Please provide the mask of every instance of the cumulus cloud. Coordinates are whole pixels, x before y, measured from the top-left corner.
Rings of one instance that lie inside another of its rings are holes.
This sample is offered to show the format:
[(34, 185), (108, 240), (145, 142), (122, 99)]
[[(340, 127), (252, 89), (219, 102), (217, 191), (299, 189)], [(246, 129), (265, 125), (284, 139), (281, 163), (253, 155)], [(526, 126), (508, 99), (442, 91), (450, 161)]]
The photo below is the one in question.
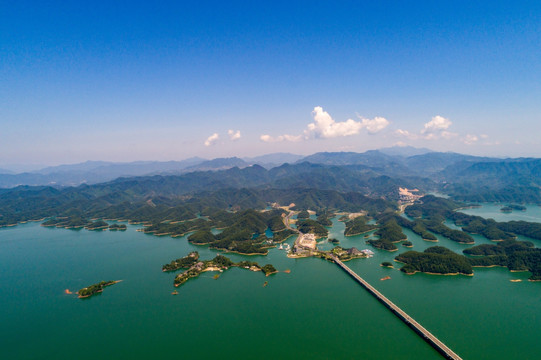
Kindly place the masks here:
[(434, 133), (443, 131), (448, 129), (452, 124), (452, 122), (448, 119), (438, 115), (433, 117), (432, 117), (431, 121), (428, 122), (424, 124), (424, 128), (421, 131), (422, 134), (429, 133)]
[(207, 138), (207, 139), (204, 143), (204, 145), (208, 147), (209, 146), (213, 145), (219, 138), (219, 134), (217, 133), (215, 133), (213, 134)]
[(240, 130), (235, 131), (231, 129), (227, 131), (230, 138), (230, 140), (235, 141), (241, 138), (241, 135)]
[(389, 125), (389, 121), (386, 119), (382, 117), (375, 117), (373, 120), (361, 118), (362, 119), (361, 124), (362, 122), (363, 127), (365, 127), (370, 134), (374, 134), (379, 132), (384, 129)]
[(377, 117), (373, 119), (367, 119), (359, 116), (360, 121), (356, 121), (352, 119), (347, 120), (342, 122), (338, 122), (333, 119), (328, 112), (324, 111), (322, 107), (316, 106), (312, 112), (314, 122), (308, 124), (306, 129), (299, 135), (290, 135), (286, 134), (275, 137), (268, 135), (261, 135), (260, 139), (265, 142), (296, 141), (307, 140), (311, 138), (321, 138), (323, 139), (357, 135), (365, 128), (370, 134), (374, 134), (384, 129), (389, 125), (389, 121), (382, 117)]
[(337, 122), (332, 118), (328, 112), (324, 111), (322, 107), (318, 106), (314, 108), (312, 113), (314, 118), (314, 122), (309, 124), (305, 133), (307, 136), (312, 135), (318, 138), (331, 138), (358, 134), (363, 127), (362, 122), (359, 122), (349, 119), (343, 122)]
[(439, 115), (433, 117), (429, 122), (425, 123), (422, 129), (418, 132), (410, 132), (407, 130), (399, 129), (394, 131), (394, 135), (412, 140), (417, 140), (421, 139), (428, 140), (433, 140), (444, 139), (448, 140), (456, 138), (459, 141), (467, 145), (471, 145), (477, 143), (482, 139), (484, 140), (488, 138), (488, 135), (484, 134), (479, 135), (469, 134), (462, 136), (456, 132), (448, 131), (452, 124), (450, 120)]

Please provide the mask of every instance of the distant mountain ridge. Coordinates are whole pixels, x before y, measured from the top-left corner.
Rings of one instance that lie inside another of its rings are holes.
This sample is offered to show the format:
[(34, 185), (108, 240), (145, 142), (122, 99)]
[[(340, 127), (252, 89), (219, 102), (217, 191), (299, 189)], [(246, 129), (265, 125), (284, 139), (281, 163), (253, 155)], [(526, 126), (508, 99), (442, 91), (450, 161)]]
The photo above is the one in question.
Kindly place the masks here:
[[(211, 189), (252, 187), (295, 188), (307, 188), (330, 189), (340, 191), (355, 191), (369, 195), (394, 197), (399, 186), (441, 191), (462, 200), (485, 201), (496, 201), (541, 202), (541, 159), (529, 158), (507, 159), (473, 156), (449, 152), (430, 152), (426, 149), (396, 147), (379, 150), (372, 150), (361, 153), (351, 152), (320, 152), (305, 157), (287, 153), (278, 153), (243, 159), (236, 157), (212, 159), (192, 158), (181, 161), (158, 162), (146, 161), (127, 163), (115, 163), (99, 161), (45, 168), (36, 172), (17, 174), (0, 174), (0, 187), (8, 188), (20, 185), (32, 185), (77, 186), (81, 184), (96, 184), (103, 183), (107, 186), (118, 186), (132, 182), (138, 187), (144, 184), (158, 193), (165, 189), (168, 195), (177, 196), (192, 191), (202, 191)], [(154, 181), (166, 184), (165, 188), (156, 189)], [(278, 166), (272, 162), (288, 160)]]

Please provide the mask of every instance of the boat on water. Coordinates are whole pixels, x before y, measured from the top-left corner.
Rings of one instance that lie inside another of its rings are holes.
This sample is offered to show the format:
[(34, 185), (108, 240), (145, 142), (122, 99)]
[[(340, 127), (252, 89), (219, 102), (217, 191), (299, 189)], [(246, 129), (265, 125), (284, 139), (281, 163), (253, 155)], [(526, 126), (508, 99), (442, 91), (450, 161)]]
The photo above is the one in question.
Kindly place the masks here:
[(173, 295), (178, 295), (178, 290), (177, 292), (176, 290), (171, 293)]
[(390, 276), (386, 276), (380, 279), (382, 281), (391, 279), (391, 277)]
[(282, 250), (283, 249), (283, 245), (281, 243), (278, 248), (278, 249)]

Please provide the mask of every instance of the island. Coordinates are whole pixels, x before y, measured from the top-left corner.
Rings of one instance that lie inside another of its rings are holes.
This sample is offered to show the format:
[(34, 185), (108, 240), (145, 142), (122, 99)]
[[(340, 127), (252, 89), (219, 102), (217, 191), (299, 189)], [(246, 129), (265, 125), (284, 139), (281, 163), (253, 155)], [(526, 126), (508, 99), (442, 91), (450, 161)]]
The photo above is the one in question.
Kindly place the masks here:
[(354, 247), (347, 249), (348, 248), (343, 248), (339, 246), (335, 246), (330, 252), (332, 254), (336, 256), (340, 260), (343, 262), (358, 258), (367, 258), (368, 256), (367, 252), (360, 251), (356, 248)]
[(105, 287), (113, 285), (121, 281), (119, 280), (115, 281), (101, 281), (100, 283), (94, 284), (79, 290), (77, 293), (78, 294), (78, 298), (87, 298), (102, 292)]
[(381, 224), (378, 230), (373, 233), (380, 238), (373, 240), (367, 240), (366, 243), (371, 245), (377, 248), (389, 251), (397, 251), (398, 249), (394, 243), (395, 243), (407, 240), (407, 236), (403, 232), (401, 227), (397, 223), (395, 217), (383, 217), (379, 220)]
[(506, 267), (511, 271), (529, 271), (531, 274), (529, 281), (541, 281), (541, 249), (535, 248), (533, 243), (528, 241), (507, 240), (492, 244), (484, 244), (463, 250), (464, 253), (472, 257), (467, 260), (475, 267), (488, 267), (499, 266)]
[(102, 220), (96, 220), (98, 221), (91, 222), (87, 225), (84, 227), (88, 230), (104, 230), (109, 228), (109, 224), (106, 222)]
[(110, 225), (109, 226), (109, 231), (123, 231), (127, 230), (127, 226), (124, 224), (112, 224)]
[(163, 265), (162, 267), (162, 271), (164, 272), (175, 271), (182, 268), (188, 268), (192, 267), (199, 258), (199, 253), (196, 251), (192, 252), (190, 252), (187, 256), (171, 261), (171, 263)]
[(501, 212), (508, 213), (512, 212), (513, 210), (522, 211), (526, 211), (526, 207), (521, 205), (512, 204), (508, 204), (500, 209)]
[(187, 270), (177, 275), (174, 280), (174, 286), (179, 287), (187, 281), (192, 278), (198, 277), (202, 273), (208, 271), (218, 271), (222, 272), (230, 268), (235, 267), (241, 268), (256, 272), (261, 271), (267, 276), (278, 272), (273, 265), (269, 264), (262, 266), (255, 262), (243, 261), (235, 263), (225, 256), (218, 254), (214, 259), (199, 261), (199, 254), (196, 252), (192, 252), (184, 257), (173, 261), (169, 264), (163, 266), (161, 271), (171, 271), (183, 268), (187, 268)]
[(432, 274), (455, 275), (459, 274), (468, 275), (473, 275), (472, 265), (465, 256), (457, 254), (444, 247), (437, 246), (427, 248), (424, 252), (408, 251), (395, 257), (395, 261), (406, 264), (399, 270), (408, 274), (413, 274), (417, 272), (422, 272)]

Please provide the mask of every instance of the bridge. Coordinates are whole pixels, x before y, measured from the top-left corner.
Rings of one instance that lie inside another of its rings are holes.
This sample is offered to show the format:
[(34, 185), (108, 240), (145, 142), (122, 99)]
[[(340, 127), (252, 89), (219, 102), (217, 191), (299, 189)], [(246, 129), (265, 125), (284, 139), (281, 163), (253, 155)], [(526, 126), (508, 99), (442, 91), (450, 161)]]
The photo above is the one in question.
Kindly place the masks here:
[(428, 343), (447, 359), (458, 360), (462, 360), (461, 357), (454, 352), (416, 321), (400, 308), (392, 302), (347, 266), (334, 255), (330, 254), (333, 261), (338, 265), (365, 288), (368, 291), (373, 295), (399, 318), (410, 327)]

